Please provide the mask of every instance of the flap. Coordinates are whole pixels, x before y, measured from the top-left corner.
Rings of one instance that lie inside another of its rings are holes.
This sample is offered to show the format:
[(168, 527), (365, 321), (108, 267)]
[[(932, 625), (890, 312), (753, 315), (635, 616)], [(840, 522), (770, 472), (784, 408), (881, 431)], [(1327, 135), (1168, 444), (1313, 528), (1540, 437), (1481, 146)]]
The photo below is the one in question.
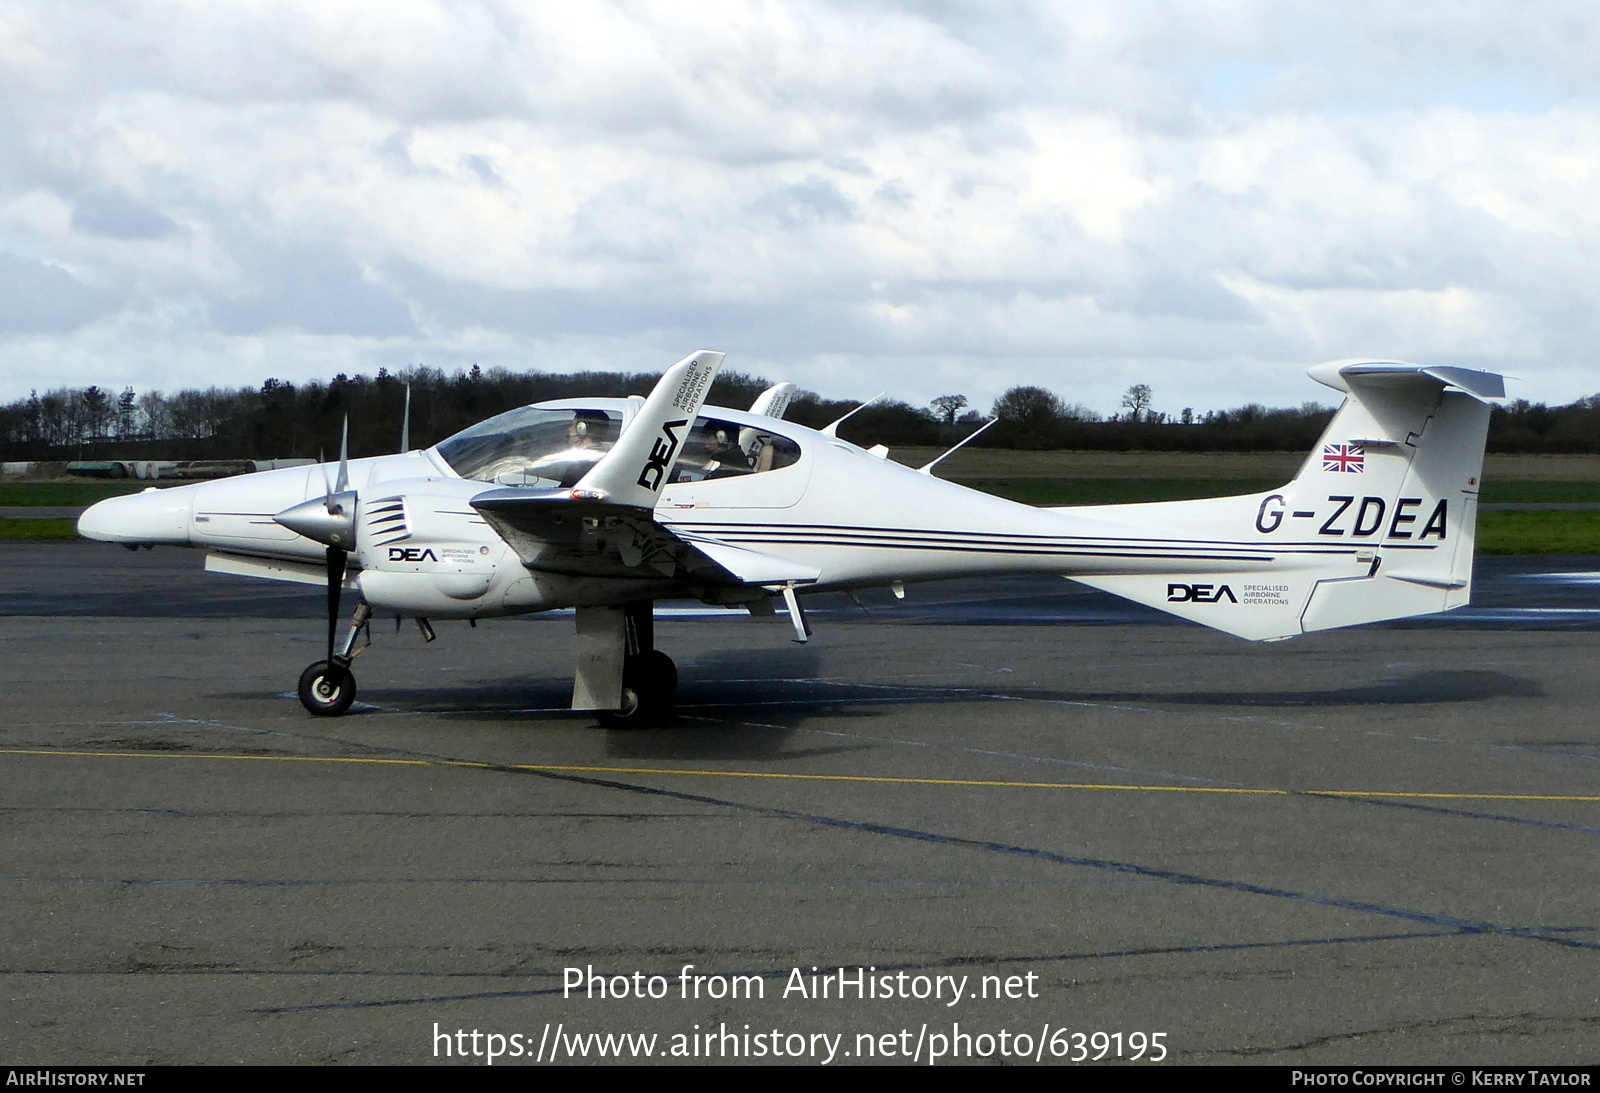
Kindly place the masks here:
[(820, 576), (821, 569), (698, 534), (679, 533), (682, 540), (745, 585), (768, 585), (815, 582)]

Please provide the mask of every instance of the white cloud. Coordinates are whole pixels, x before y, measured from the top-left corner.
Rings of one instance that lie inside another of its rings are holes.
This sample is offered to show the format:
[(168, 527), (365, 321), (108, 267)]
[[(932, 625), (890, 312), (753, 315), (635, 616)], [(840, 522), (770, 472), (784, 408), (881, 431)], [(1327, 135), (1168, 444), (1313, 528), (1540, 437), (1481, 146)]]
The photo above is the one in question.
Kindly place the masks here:
[(958, 389), (982, 406), (1011, 384), (1040, 383), (1107, 411), (1130, 382), (1151, 383), (1161, 409), (1318, 398), (1299, 369), (1321, 358), (1373, 353), (1521, 372), (1527, 397), (1564, 401), (1588, 392), (1600, 219), (1591, 197), (1600, 160), (1593, 47), (1600, 19), (1579, 3), (1419, 5), (1099, 2), (946, 9), (914, 4), (757, 2), (518, 5), (460, 0), (215, 4), (174, 1), (89, 10), (19, 2), (0, 15), (0, 257), (30, 303), (0, 309), (0, 400), (65, 383), (168, 388), (306, 378), (404, 363), (650, 369), (703, 345), (730, 351), (730, 364), (843, 395), (890, 391), (915, 402)]

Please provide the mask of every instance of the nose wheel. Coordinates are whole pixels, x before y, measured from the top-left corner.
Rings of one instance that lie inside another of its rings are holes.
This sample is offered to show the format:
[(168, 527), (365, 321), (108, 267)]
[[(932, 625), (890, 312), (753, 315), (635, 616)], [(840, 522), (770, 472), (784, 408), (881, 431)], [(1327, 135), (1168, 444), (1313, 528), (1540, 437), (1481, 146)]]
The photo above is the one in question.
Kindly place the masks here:
[(308, 666), (301, 675), (298, 686), (298, 696), (303, 706), (314, 716), (332, 717), (342, 715), (348, 711), (355, 698), (356, 684), (347, 662), (341, 664), (341, 658), (336, 658), (334, 662), (320, 661)]

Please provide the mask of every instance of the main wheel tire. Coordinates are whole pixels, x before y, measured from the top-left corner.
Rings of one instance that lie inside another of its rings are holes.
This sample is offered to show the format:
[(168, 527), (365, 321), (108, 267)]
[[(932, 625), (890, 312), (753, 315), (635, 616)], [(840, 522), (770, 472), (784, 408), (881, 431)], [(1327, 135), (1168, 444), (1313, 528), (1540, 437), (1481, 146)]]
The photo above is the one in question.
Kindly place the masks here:
[(622, 706), (619, 710), (603, 712), (597, 716), (601, 724), (611, 728), (642, 728), (652, 726), (670, 705), (677, 686), (677, 671), (672, 659), (657, 649), (627, 658), (624, 665)]
[[(645, 692), (651, 695), (658, 706), (664, 708), (672, 703), (678, 683), (678, 674), (675, 664), (669, 656), (659, 650), (651, 650), (629, 659), (633, 664), (635, 677)], [(625, 681), (628, 673), (625, 667)]]
[(597, 720), (604, 726), (608, 728), (629, 729), (650, 727), (654, 722), (656, 710), (643, 700), (640, 693), (636, 688), (625, 683), (622, 692), (622, 708), (612, 711), (603, 711), (597, 714)]
[(345, 714), (355, 700), (356, 686), (353, 674), (344, 666), (321, 661), (307, 667), (299, 679), (298, 694), (303, 706), (314, 716), (331, 717)]

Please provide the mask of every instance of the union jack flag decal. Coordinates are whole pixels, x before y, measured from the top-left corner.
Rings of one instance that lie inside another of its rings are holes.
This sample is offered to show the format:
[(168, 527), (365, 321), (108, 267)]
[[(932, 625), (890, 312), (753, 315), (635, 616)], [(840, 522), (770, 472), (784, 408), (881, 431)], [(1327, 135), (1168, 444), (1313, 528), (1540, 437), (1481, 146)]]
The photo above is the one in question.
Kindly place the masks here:
[(1335, 444), (1325, 445), (1323, 451), (1323, 470), (1327, 472), (1361, 474), (1364, 469), (1364, 445), (1352, 443), (1353, 444)]

